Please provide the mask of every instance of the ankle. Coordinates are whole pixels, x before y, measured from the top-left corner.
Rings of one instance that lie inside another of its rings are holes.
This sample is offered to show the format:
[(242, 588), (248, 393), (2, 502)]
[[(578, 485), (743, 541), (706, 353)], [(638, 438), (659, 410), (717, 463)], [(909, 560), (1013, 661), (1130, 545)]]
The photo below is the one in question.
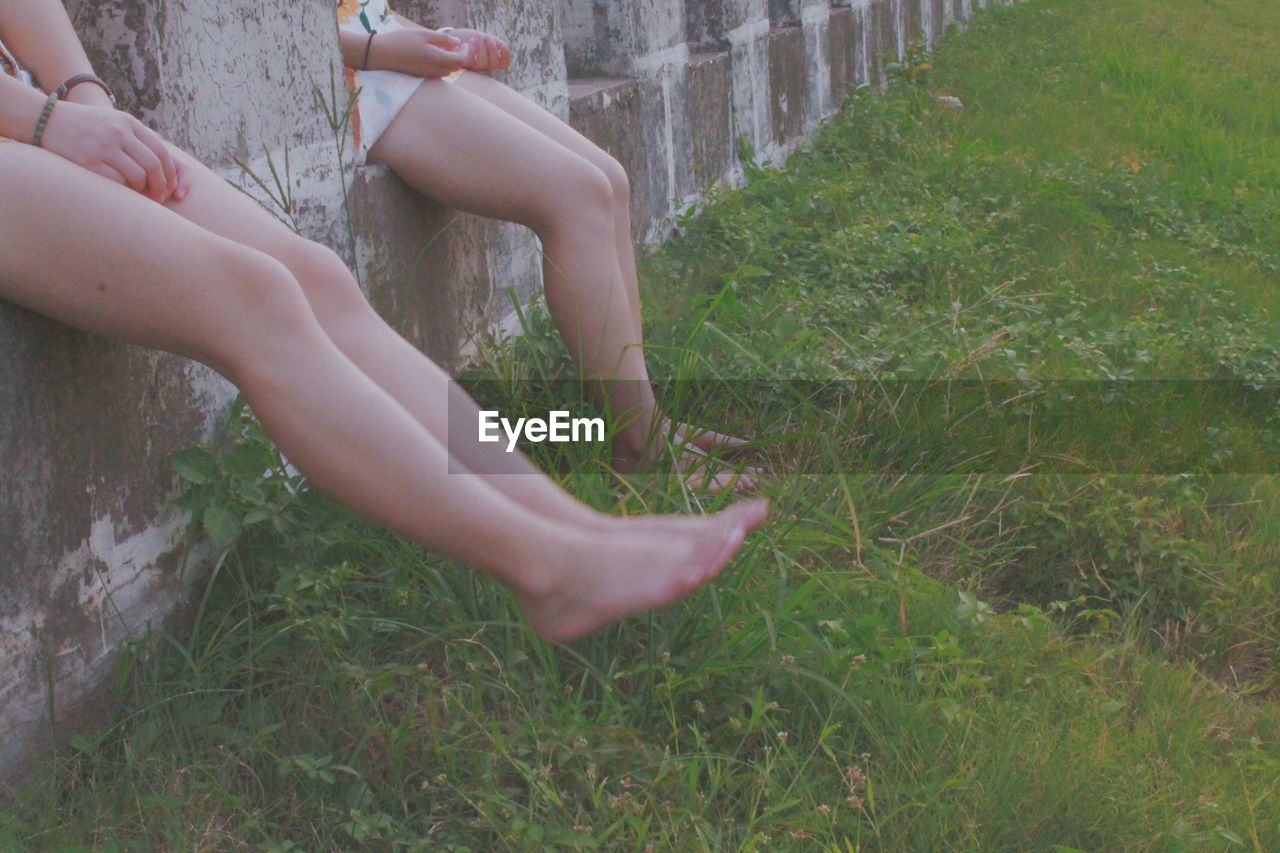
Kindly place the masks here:
[(574, 523), (550, 522), (535, 537), (523, 543), (522, 554), (516, 564), (517, 570), (503, 580), (517, 596), (537, 600), (546, 600), (561, 594), (571, 581), (569, 568), (572, 564), (573, 543), (579, 538), (581, 525)]
[(644, 462), (652, 461), (659, 453), (666, 438), (665, 422), (657, 427), (647, 427), (643, 429), (628, 429), (617, 435), (614, 440), (613, 450), (615, 457)]

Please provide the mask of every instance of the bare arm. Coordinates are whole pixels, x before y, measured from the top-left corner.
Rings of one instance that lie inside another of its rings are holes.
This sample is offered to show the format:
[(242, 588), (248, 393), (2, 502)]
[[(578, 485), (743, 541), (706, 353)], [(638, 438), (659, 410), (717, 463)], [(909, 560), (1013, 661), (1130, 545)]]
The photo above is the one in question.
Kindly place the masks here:
[(339, 29), (339, 42), (344, 65), (363, 70), (392, 70), (428, 79), (444, 76), (460, 69), (468, 58), (467, 47), (454, 35), (416, 27), (375, 34), (371, 42), (369, 34), (345, 29)]
[[(343, 29), (339, 29), (339, 43), (343, 64), (351, 68), (362, 69), (364, 65), (364, 57), (369, 38), (368, 34), (363, 34)], [(369, 56), (372, 60), (372, 50)]]
[[(186, 192), (186, 177), (180, 173), (167, 143), (133, 117), (114, 109), (107, 94), (94, 84), (75, 86), (65, 101), (54, 103), (41, 143), (44, 148), (98, 175), (125, 185), (161, 203), (174, 196), (181, 198)], [(52, 92), (70, 77), (93, 70), (62, 4), (56, 0), (0, 0), (0, 30), (6, 45), (35, 76), (46, 92)], [(31, 141), (35, 125), (47, 99), (11, 77), (0, 78), (0, 133), (25, 142)]]
[(30, 141), (45, 100), (44, 96), (21, 81), (0, 73), (0, 135), (25, 142)]
[[(51, 92), (69, 78), (78, 74), (93, 73), (93, 68), (74, 30), (64, 7), (58, 0), (0, 0), (0, 31), (6, 44), (27, 70), (31, 71), (46, 92)], [(95, 85), (81, 85), (74, 88), (67, 99), (75, 102), (110, 107), (110, 99)]]
[[(510, 65), (510, 49), (506, 42), (495, 36), (473, 29), (460, 27), (449, 28), (449, 33), (468, 46), (468, 58), (463, 67), (475, 71), (505, 70)], [(414, 30), (430, 32), (440, 32), (428, 29), (420, 24), (392, 11), (392, 17), (405, 27)]]

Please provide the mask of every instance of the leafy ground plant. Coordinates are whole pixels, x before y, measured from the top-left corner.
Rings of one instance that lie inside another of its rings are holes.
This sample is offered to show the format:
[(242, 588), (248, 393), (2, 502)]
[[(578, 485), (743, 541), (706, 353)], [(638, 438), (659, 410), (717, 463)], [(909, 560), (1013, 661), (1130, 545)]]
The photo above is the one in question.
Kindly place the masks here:
[[(196, 520), (225, 550), (188, 626), (139, 644), (123, 659), (114, 725), (65, 752), (0, 814), (0, 838), (7, 847), (346, 849), (1280, 849), (1280, 707), (1276, 706), (1280, 521), (1271, 387), (1277, 378), (1278, 139), (1280, 23), (1265, 0), (1166, 0), (1040, 0), (987, 12), (933, 56), (911, 55), (885, 93), (855, 97), (809, 149), (682, 220), (678, 237), (645, 264), (653, 360), (673, 412), (758, 436), (776, 516), (715, 586), (678, 608), (626, 623), (568, 649), (539, 643), (499, 587), (352, 518), (289, 472), (248, 412), (238, 411), (216, 443), (176, 458)], [(486, 393), (549, 409), (578, 393), (543, 315), (533, 314), (526, 338), (490, 344), (470, 381)], [(581, 497), (613, 512), (694, 511), (714, 504), (658, 477), (616, 484), (600, 451), (576, 447), (537, 457)]]

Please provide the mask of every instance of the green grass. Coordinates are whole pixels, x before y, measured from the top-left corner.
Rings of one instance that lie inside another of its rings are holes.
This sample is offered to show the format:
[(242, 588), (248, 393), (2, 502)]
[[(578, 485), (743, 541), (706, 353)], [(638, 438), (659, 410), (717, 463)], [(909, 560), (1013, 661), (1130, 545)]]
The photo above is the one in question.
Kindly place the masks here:
[[(610, 849), (1280, 849), (1280, 583), (1276, 421), (1268, 394), (1280, 361), (1276, 319), (1280, 176), (1280, 20), (1264, 0), (1040, 0), (986, 14), (932, 57), (913, 56), (886, 94), (860, 93), (808, 151), (683, 220), (678, 238), (645, 264), (652, 356), (675, 412), (761, 436), (776, 513), (722, 580), (681, 607), (622, 625), (567, 650), (540, 644), (495, 585), (357, 521), (284, 471), (254, 420), (238, 413), (215, 445), (179, 457), (191, 504), (215, 540), (245, 534), (222, 558), (188, 629), (136, 645), (116, 679), (120, 710), (106, 732), (80, 737), (0, 815), (3, 846), (526, 849), (540, 845)], [(652, 479), (615, 487), (598, 451), (578, 448), (538, 457), (584, 499), (619, 512), (689, 510), (715, 503)], [(545, 317), (533, 316), (531, 337), (490, 347), (473, 379), (483, 395), (506, 404), (531, 393), (529, 380), (572, 377)], [(573, 400), (572, 382), (548, 382), (527, 405)], [(962, 113), (938, 106), (937, 94), (961, 97)]]

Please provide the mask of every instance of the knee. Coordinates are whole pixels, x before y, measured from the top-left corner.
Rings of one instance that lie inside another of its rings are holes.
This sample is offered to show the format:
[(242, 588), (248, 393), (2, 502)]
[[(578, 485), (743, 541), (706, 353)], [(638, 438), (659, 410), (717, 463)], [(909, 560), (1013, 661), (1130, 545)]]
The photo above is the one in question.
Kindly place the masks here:
[(573, 194), (579, 201), (582, 208), (592, 214), (604, 211), (611, 211), (615, 203), (614, 186), (608, 175), (594, 164), (584, 161), (577, 171)]
[(227, 251), (217, 260), (220, 286), (211, 297), (218, 303), (204, 313), (211, 321), (206, 323), (204, 339), (196, 342), (201, 357), (240, 385), (250, 376), (269, 373), (282, 362), (281, 354), (297, 352), (298, 348), (324, 344), (325, 336), (298, 281), (284, 264), (263, 253), (237, 246)]
[(612, 183), (604, 171), (585, 159), (575, 155), (569, 168), (559, 170), (552, 178), (552, 184), (547, 191), (538, 194), (542, 203), (532, 213), (532, 226), (542, 235), (564, 229), (576, 234), (585, 234), (596, 228), (612, 227), (615, 198)]
[(281, 253), (280, 258), (301, 287), (314, 312), (323, 322), (328, 318), (338, 318), (370, 310), (367, 301), (354, 276), (343, 259), (326, 246), (297, 236)]
[(609, 181), (613, 198), (615, 205), (627, 210), (629, 205), (631, 190), (629, 177), (624, 167), (617, 159), (605, 152), (601, 151), (600, 157), (595, 164), (604, 174)]

